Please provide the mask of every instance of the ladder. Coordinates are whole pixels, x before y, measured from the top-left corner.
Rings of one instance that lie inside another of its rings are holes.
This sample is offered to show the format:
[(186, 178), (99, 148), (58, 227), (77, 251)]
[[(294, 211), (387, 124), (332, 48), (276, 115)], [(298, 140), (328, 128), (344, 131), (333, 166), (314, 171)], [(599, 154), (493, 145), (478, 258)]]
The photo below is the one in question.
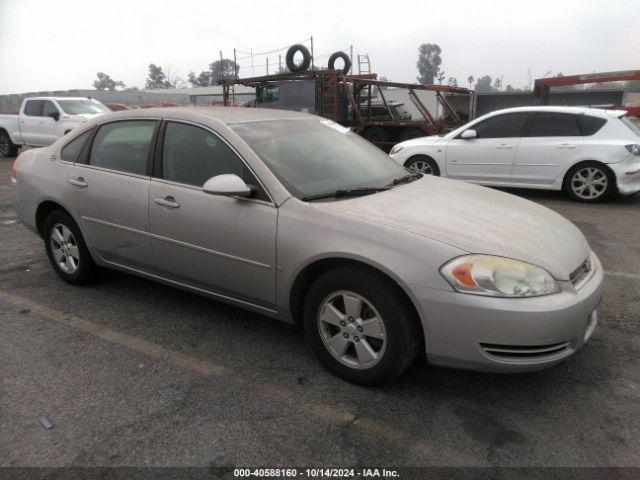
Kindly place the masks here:
[(358, 73), (361, 75), (366, 74), (370, 74), (371, 72), (371, 66), (370, 61), (369, 54), (357, 54), (358, 66)]

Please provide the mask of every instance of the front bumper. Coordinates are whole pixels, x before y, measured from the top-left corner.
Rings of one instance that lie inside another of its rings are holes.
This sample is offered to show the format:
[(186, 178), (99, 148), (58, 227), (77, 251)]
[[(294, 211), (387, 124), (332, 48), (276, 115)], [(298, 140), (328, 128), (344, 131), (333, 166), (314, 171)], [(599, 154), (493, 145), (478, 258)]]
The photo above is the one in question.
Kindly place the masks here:
[(538, 370), (555, 364), (569, 357), (582, 347), (592, 334), (597, 322), (596, 310), (602, 295), (603, 269), (596, 255), (592, 253), (592, 270), (589, 277), (577, 288), (568, 282), (562, 282), (562, 292), (540, 297), (516, 299), (487, 297), (423, 288), (413, 289), (416, 296), (424, 329), (427, 358), (430, 364), (484, 371), (501, 372), (512, 372)]

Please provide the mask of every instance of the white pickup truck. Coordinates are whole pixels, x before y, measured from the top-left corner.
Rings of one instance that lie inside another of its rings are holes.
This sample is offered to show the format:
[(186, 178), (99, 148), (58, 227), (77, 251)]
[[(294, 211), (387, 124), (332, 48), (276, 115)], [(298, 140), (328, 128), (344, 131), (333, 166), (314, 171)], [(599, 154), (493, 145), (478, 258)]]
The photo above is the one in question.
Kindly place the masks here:
[(61, 97), (31, 97), (23, 100), (20, 110), (19, 115), (0, 115), (0, 157), (15, 156), (19, 147), (24, 145), (37, 147), (48, 146), (73, 129), (81, 125), (91, 118), (110, 111), (108, 107), (96, 100), (87, 98)]

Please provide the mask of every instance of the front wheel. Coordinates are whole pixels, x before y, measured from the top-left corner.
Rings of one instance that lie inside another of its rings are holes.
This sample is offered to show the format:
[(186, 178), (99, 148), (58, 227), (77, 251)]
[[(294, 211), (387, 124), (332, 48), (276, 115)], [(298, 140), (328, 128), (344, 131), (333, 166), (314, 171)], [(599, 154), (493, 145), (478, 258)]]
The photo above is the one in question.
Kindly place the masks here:
[(439, 168), (437, 164), (432, 158), (425, 155), (417, 155), (410, 158), (405, 162), (404, 166), (413, 172), (428, 175), (440, 176), (440, 172)]
[(597, 202), (602, 200), (609, 196), (615, 189), (615, 177), (609, 169), (603, 165), (597, 162), (587, 162), (574, 167), (567, 173), (565, 183), (565, 189), (571, 198), (577, 201), (584, 202)]
[(388, 383), (403, 373), (415, 359), (422, 342), (422, 333), (413, 310), (406, 299), (385, 279), (372, 272), (356, 268), (346, 267), (326, 272), (314, 282), (305, 299), (303, 322), (306, 335), (314, 351), (324, 365), (337, 375), (355, 383), (373, 385)]

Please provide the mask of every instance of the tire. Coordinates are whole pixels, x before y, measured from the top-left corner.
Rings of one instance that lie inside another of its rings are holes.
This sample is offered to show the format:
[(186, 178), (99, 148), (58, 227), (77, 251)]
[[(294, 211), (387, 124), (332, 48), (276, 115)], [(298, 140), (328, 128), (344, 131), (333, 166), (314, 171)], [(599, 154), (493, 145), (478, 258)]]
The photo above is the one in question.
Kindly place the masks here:
[(422, 173), (428, 175), (440, 176), (440, 172), (438, 164), (431, 157), (424, 155), (416, 155), (411, 157), (405, 162), (404, 166), (413, 172)]
[(0, 133), (0, 158), (13, 157), (17, 154), (19, 147), (18, 145), (13, 144), (9, 135), (4, 129)]
[(340, 58), (344, 61), (344, 66), (342, 69), (342, 74), (347, 74), (350, 70), (352, 66), (351, 60), (347, 54), (341, 51), (337, 51), (332, 54), (329, 58), (328, 63), (328, 68), (332, 70), (334, 69), (335, 61)]
[(564, 190), (573, 200), (586, 203), (593, 203), (601, 201), (610, 196), (616, 190), (616, 180), (614, 175), (604, 164), (594, 161), (589, 161), (577, 165), (571, 168), (565, 176), (564, 183)]
[(389, 141), (389, 136), (387, 132), (384, 128), (375, 126), (366, 129), (362, 136), (367, 140), (383, 149), (387, 147), (385, 142)]
[[(93, 261), (80, 231), (74, 220), (64, 210), (54, 210), (47, 217), (43, 226), (43, 235), (48, 258), (57, 274), (66, 282), (76, 285), (83, 285), (92, 283), (97, 277), (97, 267)], [(62, 248), (56, 248), (57, 244)]]
[(427, 136), (429, 135), (423, 130), (419, 128), (409, 128), (404, 130), (401, 135), (400, 138), (400, 142), (404, 141)]
[[(311, 62), (311, 55), (308, 49), (303, 45), (299, 44), (295, 44), (289, 48), (286, 54), (286, 65), (290, 72), (302, 72), (308, 70)], [(302, 62), (297, 66), (294, 61), (294, 57), (297, 52), (301, 52), (303, 56)]]
[[(305, 333), (313, 350), (324, 366), (337, 375), (351, 382), (372, 386), (391, 382), (404, 372), (415, 360), (423, 342), (423, 335), (414, 311), (408, 301), (385, 278), (366, 269), (351, 267), (343, 267), (324, 273), (314, 282), (305, 298), (303, 316)], [(329, 345), (333, 345), (340, 351), (330, 350)], [(357, 306), (358, 299), (363, 306), (360, 310)], [(371, 318), (380, 318), (379, 322), (372, 322)], [(362, 324), (362, 317), (371, 323)], [(340, 315), (331, 315), (332, 310)], [(335, 323), (327, 323), (325, 318)]]

